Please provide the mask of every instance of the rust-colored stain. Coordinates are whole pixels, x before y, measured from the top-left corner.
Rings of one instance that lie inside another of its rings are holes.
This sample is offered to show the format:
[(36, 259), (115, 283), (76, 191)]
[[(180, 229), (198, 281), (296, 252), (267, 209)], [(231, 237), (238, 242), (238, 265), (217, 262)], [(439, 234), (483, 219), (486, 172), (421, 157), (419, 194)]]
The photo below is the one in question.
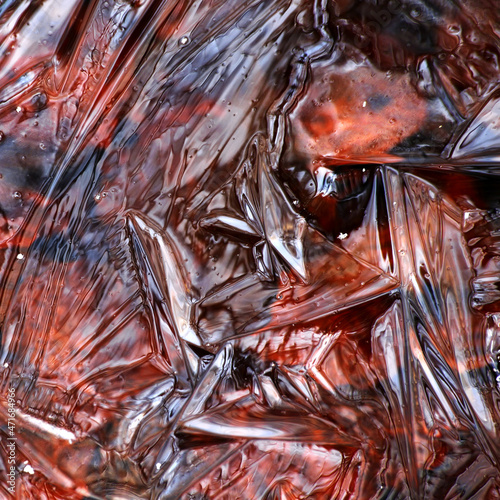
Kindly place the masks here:
[(390, 154), (391, 149), (403, 140), (416, 133), (424, 123), (427, 113), (427, 102), (418, 94), (407, 73), (391, 71), (385, 72), (371, 66), (366, 61), (359, 65), (349, 63), (334, 69), (328, 64), (314, 71), (313, 80), (292, 116), (292, 134), (295, 148), (298, 153), (317, 160), (336, 163), (345, 163), (354, 161), (367, 162), (396, 161), (397, 157)]

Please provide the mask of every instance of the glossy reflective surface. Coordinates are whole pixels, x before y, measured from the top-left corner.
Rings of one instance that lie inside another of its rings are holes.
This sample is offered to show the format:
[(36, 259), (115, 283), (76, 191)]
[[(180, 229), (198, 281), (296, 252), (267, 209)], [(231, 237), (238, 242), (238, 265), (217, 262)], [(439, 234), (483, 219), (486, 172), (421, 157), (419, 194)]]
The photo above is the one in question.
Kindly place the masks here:
[(495, 1), (251, 1), (55, 1), (4, 1), (0, 7), (0, 387), (0, 496), (25, 499), (499, 499), (500, 293), (500, 93), (500, 4)]

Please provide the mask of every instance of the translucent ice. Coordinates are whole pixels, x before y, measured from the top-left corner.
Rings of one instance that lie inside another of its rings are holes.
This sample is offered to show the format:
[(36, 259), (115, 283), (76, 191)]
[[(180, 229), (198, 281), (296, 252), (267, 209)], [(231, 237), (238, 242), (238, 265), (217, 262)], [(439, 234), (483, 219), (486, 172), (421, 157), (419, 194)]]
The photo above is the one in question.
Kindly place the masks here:
[(5, 1), (0, 11), (0, 497), (26, 499), (360, 499), (500, 499), (500, 397), (500, 2), (481, 0), (297, 0), (159, 1), (155, 0)]

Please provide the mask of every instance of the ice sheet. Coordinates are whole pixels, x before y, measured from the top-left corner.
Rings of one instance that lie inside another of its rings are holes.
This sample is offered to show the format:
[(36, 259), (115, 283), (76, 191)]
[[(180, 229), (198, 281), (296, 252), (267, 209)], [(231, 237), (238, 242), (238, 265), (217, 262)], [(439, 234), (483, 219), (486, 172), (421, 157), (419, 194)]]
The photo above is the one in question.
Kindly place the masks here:
[(500, 353), (500, 2), (482, 0), (295, 0), (164, 1), (160, 0), (5, 1), (0, 8), (0, 497), (26, 499), (284, 500), (301, 499), (383, 500), (500, 499), (499, 449)]

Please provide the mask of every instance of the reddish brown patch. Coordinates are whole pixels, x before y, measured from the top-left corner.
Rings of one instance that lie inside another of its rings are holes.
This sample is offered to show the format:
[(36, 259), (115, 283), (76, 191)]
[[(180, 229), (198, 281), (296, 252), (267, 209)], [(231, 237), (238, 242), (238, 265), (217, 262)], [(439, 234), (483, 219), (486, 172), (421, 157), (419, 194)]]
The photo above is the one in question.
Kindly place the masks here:
[(418, 95), (407, 74), (383, 72), (364, 64), (350, 67), (338, 67), (334, 71), (330, 65), (318, 69), (314, 81), (292, 117), (292, 134), (295, 148), (298, 153), (314, 159), (321, 158), (340, 160), (373, 162), (388, 161), (392, 158), (389, 151), (404, 139), (417, 132), (424, 123), (427, 113), (425, 100)]

